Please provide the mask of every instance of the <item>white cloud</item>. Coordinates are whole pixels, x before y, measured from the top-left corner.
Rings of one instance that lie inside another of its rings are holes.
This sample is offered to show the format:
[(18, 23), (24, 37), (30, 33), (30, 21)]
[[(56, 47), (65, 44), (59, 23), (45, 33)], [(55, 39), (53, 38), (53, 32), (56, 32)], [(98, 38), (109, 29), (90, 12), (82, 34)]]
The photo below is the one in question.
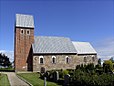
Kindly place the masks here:
[(1, 50), (0, 49), (0, 53), (5, 54), (7, 56), (8, 56), (9, 59), (12, 63), (14, 60), (14, 52), (13, 51)]
[(109, 38), (104, 40), (103, 40), (99, 42), (96, 44), (95, 45), (96, 50), (98, 54), (98, 56), (104, 60), (110, 59), (113, 55), (114, 57), (114, 38)]

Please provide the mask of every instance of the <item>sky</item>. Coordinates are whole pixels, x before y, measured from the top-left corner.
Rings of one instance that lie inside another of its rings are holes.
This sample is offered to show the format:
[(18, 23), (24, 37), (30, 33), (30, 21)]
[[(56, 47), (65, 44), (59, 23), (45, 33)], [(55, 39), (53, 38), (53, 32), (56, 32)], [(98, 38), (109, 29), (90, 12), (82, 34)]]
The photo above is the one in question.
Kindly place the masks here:
[(35, 36), (57, 36), (68, 37), (73, 41), (79, 41), (90, 42), (95, 49), (98, 53), (98, 57), (104, 59), (108, 59), (112, 56), (114, 56), (114, 1), (112, 0), (0, 0), (0, 52), (2, 52), (9, 56), (10, 60), (13, 60), (14, 46), (14, 37), (15, 19), (15, 15), (19, 13), (20, 14), (27, 14), (32, 15), (34, 16), (35, 28)]

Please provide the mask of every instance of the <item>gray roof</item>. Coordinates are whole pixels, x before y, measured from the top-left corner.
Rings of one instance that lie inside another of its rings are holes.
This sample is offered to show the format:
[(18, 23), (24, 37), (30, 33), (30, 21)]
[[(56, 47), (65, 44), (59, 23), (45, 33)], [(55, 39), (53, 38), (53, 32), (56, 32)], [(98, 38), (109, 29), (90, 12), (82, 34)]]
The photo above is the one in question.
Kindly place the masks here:
[(25, 27), (34, 28), (34, 20), (32, 15), (28, 15), (20, 14), (16, 14), (16, 27)]
[(72, 42), (77, 52), (77, 54), (97, 54), (97, 53), (89, 42)]
[(47, 54), (52, 53), (76, 53), (76, 51), (70, 39), (69, 38), (59, 37), (53, 37), (47, 36), (49, 37), (45, 36), (38, 36), (33, 39), (35, 39), (33, 44), (32, 45), (33, 49), (33, 53), (46, 53), (44, 54), (49, 53)]

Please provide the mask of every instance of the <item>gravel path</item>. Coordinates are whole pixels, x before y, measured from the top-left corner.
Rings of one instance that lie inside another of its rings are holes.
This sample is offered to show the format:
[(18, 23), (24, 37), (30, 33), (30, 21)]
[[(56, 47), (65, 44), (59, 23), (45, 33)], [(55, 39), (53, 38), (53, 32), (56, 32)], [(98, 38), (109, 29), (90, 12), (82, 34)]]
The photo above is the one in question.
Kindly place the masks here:
[(9, 81), (11, 86), (29, 86), (29, 85), (20, 79), (16, 76), (15, 72), (8, 72), (4, 74), (7, 74)]

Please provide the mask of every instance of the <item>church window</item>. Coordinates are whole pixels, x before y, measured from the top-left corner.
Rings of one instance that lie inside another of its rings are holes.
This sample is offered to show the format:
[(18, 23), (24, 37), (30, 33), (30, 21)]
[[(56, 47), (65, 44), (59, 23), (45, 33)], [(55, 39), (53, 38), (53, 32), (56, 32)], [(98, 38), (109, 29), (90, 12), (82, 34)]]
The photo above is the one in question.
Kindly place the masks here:
[(37, 60), (37, 57), (34, 57), (34, 60)]
[(93, 55), (92, 59), (93, 63), (95, 61), (95, 57)]
[(55, 64), (56, 62), (56, 57), (54, 56), (52, 56), (52, 63)]
[(24, 30), (22, 28), (20, 32), (22, 34), (24, 34)]
[(44, 60), (43, 56), (39, 56), (39, 62), (40, 64), (44, 64)]
[(69, 64), (69, 57), (67, 55), (65, 59), (67, 64), (68, 62)]
[(26, 31), (27, 36), (28, 35), (30, 35), (30, 30), (28, 28)]
[(87, 57), (84, 57), (84, 62), (87, 62)]

